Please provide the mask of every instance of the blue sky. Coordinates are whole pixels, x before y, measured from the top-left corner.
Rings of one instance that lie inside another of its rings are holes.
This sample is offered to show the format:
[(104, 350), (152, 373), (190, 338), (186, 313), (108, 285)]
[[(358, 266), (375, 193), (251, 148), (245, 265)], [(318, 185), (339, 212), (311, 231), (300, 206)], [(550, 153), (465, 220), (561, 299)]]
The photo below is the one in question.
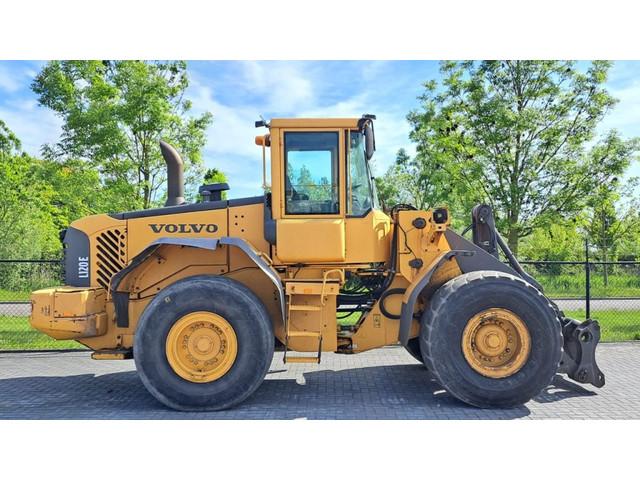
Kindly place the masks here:
[[(413, 153), (414, 149), (408, 138), (410, 128), (405, 118), (410, 109), (416, 109), (424, 80), (439, 79), (438, 63), (431, 61), (274, 61), (208, 61), (204, 62), (189, 62), (190, 86), (186, 96), (193, 101), (194, 113), (207, 110), (213, 113), (214, 121), (209, 131), (204, 155), (206, 166), (220, 168), (228, 174), (232, 197), (261, 194), (261, 150), (253, 143), (253, 137), (263, 131), (255, 129), (253, 123), (261, 115), (266, 118), (296, 116), (327, 117), (358, 116), (366, 112), (378, 115), (376, 126), (377, 148), (374, 172), (381, 175), (395, 157), (395, 152), (402, 147)], [(53, 113), (37, 105), (36, 96), (30, 91), (30, 83), (41, 67), (43, 62), (13, 61), (0, 61), (0, 118), (22, 139), (24, 150), (36, 155), (43, 144), (58, 141), (61, 122)], [(612, 94), (621, 101), (601, 125), (602, 132), (615, 128), (627, 137), (640, 135), (640, 62), (617, 62), (610, 72), (608, 86)], [(631, 169), (631, 175), (640, 175), (640, 166), (636, 164)]]

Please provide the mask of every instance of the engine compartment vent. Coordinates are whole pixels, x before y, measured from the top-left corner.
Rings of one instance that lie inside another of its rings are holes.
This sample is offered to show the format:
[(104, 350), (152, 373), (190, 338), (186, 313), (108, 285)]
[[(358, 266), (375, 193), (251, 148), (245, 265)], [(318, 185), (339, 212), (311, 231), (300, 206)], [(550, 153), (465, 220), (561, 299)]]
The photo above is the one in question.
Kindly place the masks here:
[(96, 238), (96, 245), (97, 283), (104, 288), (108, 290), (111, 279), (116, 273), (123, 269), (126, 264), (126, 258), (125, 231), (120, 229), (111, 229), (101, 232)]

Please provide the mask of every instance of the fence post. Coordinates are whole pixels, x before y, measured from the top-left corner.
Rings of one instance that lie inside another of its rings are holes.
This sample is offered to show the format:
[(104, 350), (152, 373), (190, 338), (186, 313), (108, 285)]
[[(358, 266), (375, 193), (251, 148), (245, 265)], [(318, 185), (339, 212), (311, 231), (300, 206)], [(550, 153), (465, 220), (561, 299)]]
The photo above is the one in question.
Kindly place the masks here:
[(590, 319), (590, 269), (589, 254), (589, 250), (588, 239), (585, 239), (585, 273), (586, 285), (585, 298), (586, 320)]

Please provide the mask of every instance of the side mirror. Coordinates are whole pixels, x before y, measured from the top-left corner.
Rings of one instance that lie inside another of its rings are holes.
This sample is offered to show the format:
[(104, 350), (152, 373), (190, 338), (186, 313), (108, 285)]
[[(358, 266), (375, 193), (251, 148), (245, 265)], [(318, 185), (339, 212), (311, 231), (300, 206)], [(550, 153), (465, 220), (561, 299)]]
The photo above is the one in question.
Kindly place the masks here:
[(367, 160), (371, 159), (375, 151), (375, 137), (373, 128), (372, 124), (369, 120), (364, 126), (365, 149), (365, 153)]

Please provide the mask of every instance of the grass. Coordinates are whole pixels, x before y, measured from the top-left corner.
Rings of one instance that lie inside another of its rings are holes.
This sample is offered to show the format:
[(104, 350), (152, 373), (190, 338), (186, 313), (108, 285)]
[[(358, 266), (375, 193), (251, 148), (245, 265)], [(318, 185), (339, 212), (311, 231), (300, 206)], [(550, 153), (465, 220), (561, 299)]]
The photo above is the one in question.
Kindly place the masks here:
[(77, 349), (86, 348), (77, 342), (69, 340), (56, 340), (32, 328), (26, 316), (0, 316), (0, 350), (22, 350)]
[(16, 302), (23, 301), (29, 301), (30, 295), (30, 291), (15, 291), (3, 289), (0, 289), (0, 302), (5, 301), (3, 302), (16, 301)]
[[(600, 311), (592, 311), (591, 314), (592, 319), (597, 320), (601, 327), (601, 340), (610, 342), (619, 341), (640, 340), (640, 310), (634, 310), (624, 311), (620, 310), (604, 310)], [(586, 316), (583, 309), (574, 311), (565, 311), (565, 315), (576, 320), (584, 320)]]
[[(620, 274), (610, 275), (606, 286), (602, 275), (599, 273), (592, 275), (590, 283), (591, 298), (632, 297), (640, 297), (640, 275)], [(545, 294), (552, 298), (581, 297), (585, 297), (586, 283), (584, 272), (577, 272), (574, 274), (565, 273), (557, 275), (553, 274), (544, 274), (531, 272), (536, 280), (543, 286)]]

